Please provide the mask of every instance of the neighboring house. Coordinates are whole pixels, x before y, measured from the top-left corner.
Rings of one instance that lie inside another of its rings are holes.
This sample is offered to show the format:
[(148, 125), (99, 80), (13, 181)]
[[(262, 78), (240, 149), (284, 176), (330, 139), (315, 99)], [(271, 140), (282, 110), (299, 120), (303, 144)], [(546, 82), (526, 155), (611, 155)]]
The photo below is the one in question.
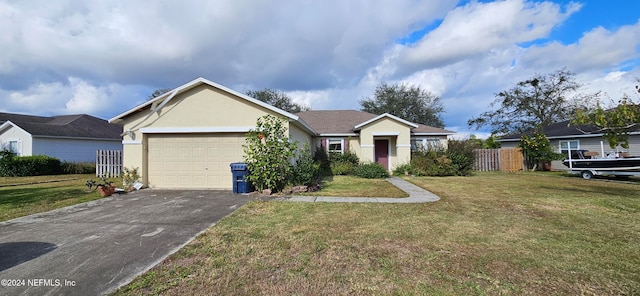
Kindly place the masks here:
[(46, 117), (6, 113), (0, 113), (0, 149), (8, 149), (20, 156), (46, 155), (58, 158), (62, 161), (77, 162), (96, 162), (96, 150), (122, 150), (122, 127), (118, 125), (109, 123), (105, 120), (88, 115), (70, 115)]
[(378, 115), (356, 111), (311, 111), (294, 114), (285, 111), (205, 79), (198, 78), (150, 101), (146, 102), (112, 118), (109, 122), (123, 124), (124, 163), (125, 167), (139, 167), (144, 185), (154, 188), (207, 188), (230, 189), (233, 184), (229, 163), (243, 161), (246, 133), (254, 128), (258, 118), (268, 114), (286, 119), (289, 139), (299, 143), (300, 147), (309, 142), (312, 148), (322, 147), (332, 152), (354, 151), (363, 161), (379, 161), (389, 169), (410, 160), (411, 145), (425, 145), (432, 142), (446, 144), (446, 137), (453, 132), (412, 123), (388, 114)]
[(389, 114), (377, 115), (365, 112), (352, 110), (323, 110), (321, 111), (307, 111), (296, 114), (309, 124), (318, 133), (313, 144), (333, 153), (338, 152), (350, 151), (356, 154), (362, 162), (378, 162), (390, 171), (398, 165), (409, 163), (411, 156), (411, 152), (417, 149), (439, 146), (447, 147), (447, 136), (455, 133), (447, 130), (409, 122), (405, 120)]
[[(615, 152), (628, 152), (632, 155), (640, 155), (640, 127), (637, 127), (630, 132), (629, 143), (629, 149), (625, 149), (619, 147), (612, 149), (600, 130), (596, 126), (582, 125), (577, 127), (569, 124), (569, 121), (564, 121), (547, 126), (543, 131), (549, 140), (555, 152), (561, 153), (567, 155), (569, 149), (574, 150), (586, 150), (598, 152), (600, 157), (606, 157), (608, 153)], [(513, 148), (517, 147), (522, 136), (526, 134), (530, 135), (529, 132), (524, 134), (514, 134), (502, 137), (497, 141), (501, 143), (501, 148)], [(552, 169), (557, 170), (569, 170), (563, 165), (561, 160), (552, 162)]]

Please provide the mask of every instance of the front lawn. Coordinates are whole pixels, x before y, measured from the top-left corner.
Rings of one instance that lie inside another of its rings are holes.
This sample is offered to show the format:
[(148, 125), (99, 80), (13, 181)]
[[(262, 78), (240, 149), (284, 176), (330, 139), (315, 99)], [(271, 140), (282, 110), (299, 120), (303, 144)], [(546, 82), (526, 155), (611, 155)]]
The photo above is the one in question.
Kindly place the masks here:
[(408, 194), (389, 183), (384, 179), (367, 179), (355, 176), (342, 176), (327, 177), (322, 183), (322, 190), (315, 192), (304, 193), (301, 195), (318, 196), (351, 197), (384, 197), (397, 198), (408, 197)]
[[(0, 177), (0, 197), (0, 221), (4, 221), (19, 217), (41, 212), (45, 212), (50, 210), (101, 198), (99, 192), (95, 191), (88, 192), (85, 183), (88, 179), (98, 180), (93, 173), (85, 175), (67, 175), (24, 177)], [(6, 185), (24, 184), (17, 186), (8, 186)]]
[(488, 295), (511, 294), (555, 295), (634, 295), (640, 292), (640, 186), (549, 175), (484, 173), (473, 177), (413, 178), (406, 179), (438, 194), (443, 200), (426, 204), (304, 203), (253, 201), (223, 220), (165, 261), (120, 290), (117, 295), (157, 294), (180, 295), (226, 295), (249, 294), (272, 295), (416, 294), (421, 295)]

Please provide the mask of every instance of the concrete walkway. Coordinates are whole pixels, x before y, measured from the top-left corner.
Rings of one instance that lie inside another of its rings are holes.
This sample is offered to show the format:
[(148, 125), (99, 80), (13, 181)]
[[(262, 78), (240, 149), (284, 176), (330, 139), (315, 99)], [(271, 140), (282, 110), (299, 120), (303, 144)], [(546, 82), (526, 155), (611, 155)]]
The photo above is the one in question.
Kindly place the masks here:
[(407, 193), (410, 197), (402, 198), (393, 198), (371, 197), (339, 197), (317, 196), (296, 196), (286, 199), (287, 201), (302, 202), (332, 202), (355, 203), (419, 203), (434, 202), (440, 200), (438, 196), (411, 183), (403, 179), (396, 177), (392, 177), (385, 179), (390, 183)]

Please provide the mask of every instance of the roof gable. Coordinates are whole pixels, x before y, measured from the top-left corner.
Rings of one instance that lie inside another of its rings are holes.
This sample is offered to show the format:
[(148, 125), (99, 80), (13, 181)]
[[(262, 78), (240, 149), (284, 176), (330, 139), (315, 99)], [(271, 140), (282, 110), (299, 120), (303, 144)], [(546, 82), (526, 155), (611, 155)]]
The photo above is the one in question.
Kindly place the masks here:
[(282, 116), (288, 119), (296, 125), (304, 129), (311, 134), (317, 133), (308, 124), (295, 115), (266, 103), (239, 92), (233, 90), (201, 77), (180, 86), (164, 94), (128, 110), (110, 119), (109, 122), (119, 122), (134, 114), (148, 110), (150, 111), (146, 118), (141, 122), (143, 122), (166, 105), (180, 94), (188, 91), (202, 85), (206, 85), (232, 95), (251, 104), (259, 106)]
[(354, 130), (359, 130), (365, 126), (386, 118), (399, 122), (412, 128), (416, 128), (419, 126), (415, 124), (395, 116), (388, 113), (385, 113), (380, 115), (363, 122), (359, 124), (354, 127)]

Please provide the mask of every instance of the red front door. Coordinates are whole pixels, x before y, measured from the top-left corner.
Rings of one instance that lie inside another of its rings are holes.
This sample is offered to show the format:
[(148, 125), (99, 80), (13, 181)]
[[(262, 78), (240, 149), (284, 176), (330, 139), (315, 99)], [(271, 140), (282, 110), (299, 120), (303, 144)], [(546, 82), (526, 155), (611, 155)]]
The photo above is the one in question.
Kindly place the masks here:
[(380, 164), (388, 170), (389, 150), (389, 141), (387, 140), (375, 140), (374, 144), (375, 148), (375, 161)]

